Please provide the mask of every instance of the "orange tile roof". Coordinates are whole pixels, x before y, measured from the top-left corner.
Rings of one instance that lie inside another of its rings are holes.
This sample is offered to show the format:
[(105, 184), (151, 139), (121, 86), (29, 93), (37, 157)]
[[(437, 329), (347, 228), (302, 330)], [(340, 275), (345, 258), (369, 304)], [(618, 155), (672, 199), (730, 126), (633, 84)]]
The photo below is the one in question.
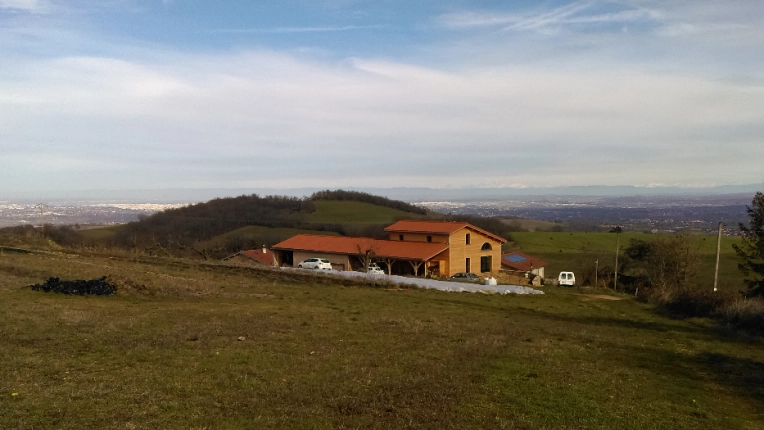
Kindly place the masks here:
[(506, 240), (496, 235), (479, 228), (466, 222), (446, 221), (421, 221), (403, 220), (397, 222), (392, 225), (385, 228), (385, 231), (390, 232), (428, 233), (431, 234), (446, 234), (450, 235), (462, 229), (467, 228), (478, 232), (505, 244)]
[(260, 262), (267, 265), (274, 265), (274, 256), (271, 250), (266, 249), (264, 253), (262, 249), (256, 249), (254, 250), (244, 250), (232, 255), (225, 258), (222, 260), (228, 260), (237, 256), (242, 255), (251, 258)]
[(282, 250), (294, 250), (352, 255), (359, 255), (359, 249), (363, 252), (367, 250), (373, 251), (379, 258), (393, 258), (415, 260), (429, 260), (449, 248), (447, 243), (434, 243), (384, 240), (356, 237), (346, 237), (300, 234), (277, 244), (271, 249)]
[(270, 250), (266, 249), (264, 254), (262, 249), (257, 249), (255, 250), (246, 250), (239, 253), (268, 265), (272, 265), (274, 261), (274, 255)]

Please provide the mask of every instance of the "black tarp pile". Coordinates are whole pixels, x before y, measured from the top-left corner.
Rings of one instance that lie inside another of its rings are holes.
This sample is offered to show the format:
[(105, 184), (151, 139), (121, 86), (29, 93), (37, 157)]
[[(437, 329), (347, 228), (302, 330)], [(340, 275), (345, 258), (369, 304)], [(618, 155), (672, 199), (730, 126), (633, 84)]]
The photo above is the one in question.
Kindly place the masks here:
[(88, 294), (95, 295), (113, 295), (116, 291), (116, 287), (110, 284), (105, 281), (107, 277), (103, 277), (90, 280), (81, 280), (63, 281), (58, 278), (54, 277), (49, 278), (45, 283), (41, 284), (30, 285), (29, 288), (36, 291), (50, 292), (73, 295), (84, 295)]

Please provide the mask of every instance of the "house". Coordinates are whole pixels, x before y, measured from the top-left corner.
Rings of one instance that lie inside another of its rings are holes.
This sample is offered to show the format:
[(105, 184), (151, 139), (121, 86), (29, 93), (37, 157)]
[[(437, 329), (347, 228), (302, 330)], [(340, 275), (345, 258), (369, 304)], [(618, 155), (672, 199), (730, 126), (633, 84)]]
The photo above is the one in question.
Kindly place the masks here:
[(518, 251), (514, 252), (502, 255), (501, 259), (502, 269), (512, 271), (530, 273), (544, 278), (544, 268), (549, 263)]
[(272, 266), (276, 265), (276, 261), (274, 253), (263, 245), (262, 249), (241, 251), (234, 254), (223, 259), (223, 261), (233, 261), (245, 264), (264, 265)]
[(451, 276), (457, 272), (498, 273), (501, 267), (501, 246), (507, 240), (465, 222), (411, 221), (400, 221), (384, 229), (390, 235), (388, 240), (378, 239), (329, 236), (300, 234), (273, 246), (278, 264), (295, 267), (300, 262), (307, 258), (315, 257), (328, 259), (336, 270), (355, 270), (364, 266), (364, 260), (371, 260), (383, 265), (388, 274), (400, 274)]

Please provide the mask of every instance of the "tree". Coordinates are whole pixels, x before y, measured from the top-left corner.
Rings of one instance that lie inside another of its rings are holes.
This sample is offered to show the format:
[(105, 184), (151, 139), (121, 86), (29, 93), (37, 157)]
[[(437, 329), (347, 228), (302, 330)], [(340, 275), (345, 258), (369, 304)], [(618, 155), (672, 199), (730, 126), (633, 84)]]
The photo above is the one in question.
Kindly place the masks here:
[(747, 211), (750, 221), (750, 225), (746, 226), (742, 223), (739, 224), (740, 233), (743, 239), (740, 246), (732, 244), (737, 256), (744, 261), (738, 264), (738, 268), (745, 276), (749, 278), (744, 281), (748, 288), (749, 295), (756, 296), (764, 296), (764, 194), (757, 192), (752, 201), (752, 205), (747, 207)]
[(364, 273), (368, 273), (369, 268), (376, 259), (377, 255), (374, 249), (374, 246), (368, 243), (356, 245), (357, 251), (357, 257), (363, 266)]
[(696, 276), (700, 263), (699, 251), (697, 243), (680, 234), (676, 236), (659, 236), (649, 242), (641, 240), (632, 240), (630, 246), (625, 249), (626, 265), (633, 273), (646, 276), (651, 287), (659, 292), (675, 292), (686, 289), (692, 286), (692, 280)]

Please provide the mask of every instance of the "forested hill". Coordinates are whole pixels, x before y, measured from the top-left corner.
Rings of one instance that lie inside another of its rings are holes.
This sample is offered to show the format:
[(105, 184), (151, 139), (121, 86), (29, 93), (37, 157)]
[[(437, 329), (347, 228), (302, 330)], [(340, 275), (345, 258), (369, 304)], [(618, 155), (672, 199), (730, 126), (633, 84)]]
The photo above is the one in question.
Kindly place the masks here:
[(378, 206), (390, 208), (415, 214), (423, 215), (427, 215), (427, 209), (404, 202), (362, 192), (355, 191), (337, 190), (333, 191), (327, 190), (314, 193), (309, 200), (314, 201), (324, 200), (337, 201), (354, 201), (372, 204)]
[[(344, 235), (361, 234), (376, 226), (366, 225), (363, 229), (359, 229), (358, 223), (374, 224), (392, 223), (394, 218), (421, 217), (427, 213), (425, 209), (406, 203), (364, 193), (340, 190), (317, 192), (309, 198), (300, 198), (280, 196), (268, 196), (262, 197), (255, 194), (229, 198), (221, 198), (180, 208), (166, 210), (128, 224), (118, 232), (118, 242), (128, 243), (139, 238), (144, 241), (148, 238), (159, 243), (173, 243), (186, 244), (196, 241), (203, 240), (247, 226), (259, 226), (275, 228), (288, 228), (335, 232)], [(338, 202), (332, 209), (342, 209), (340, 202), (358, 202), (364, 205), (365, 212), (385, 212), (389, 217), (383, 221), (364, 220), (362, 215), (354, 222), (328, 217), (321, 217), (322, 221), (316, 222), (314, 214), (319, 206), (326, 208), (325, 202)]]

